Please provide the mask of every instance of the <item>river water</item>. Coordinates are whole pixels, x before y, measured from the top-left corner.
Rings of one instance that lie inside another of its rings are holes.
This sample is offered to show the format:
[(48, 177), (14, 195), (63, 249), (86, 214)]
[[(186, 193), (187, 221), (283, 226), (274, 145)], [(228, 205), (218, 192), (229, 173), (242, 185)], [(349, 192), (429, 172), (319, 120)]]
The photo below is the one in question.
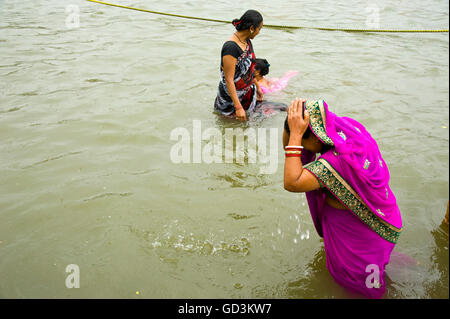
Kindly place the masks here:
[[(0, 0), (0, 298), (355, 298), (339, 287), (326, 270), (323, 243), (315, 231), (304, 195), (283, 190), (282, 113), (243, 125), (221, 120), (212, 112), (218, 83), (221, 45), (234, 33), (231, 25), (169, 17), (111, 7), (80, 0), (62, 1)], [(257, 56), (267, 58), (271, 65), (270, 77), (279, 77), (289, 70), (300, 72), (283, 91), (265, 98), (286, 104), (296, 97), (325, 99), (335, 114), (352, 117), (364, 124), (378, 142), (391, 174), (390, 184), (402, 212), (405, 227), (388, 267), (387, 298), (449, 298), (448, 227), (441, 225), (449, 196), (449, 33), (361, 33), (329, 32), (305, 29), (290, 31), (264, 28), (253, 42)], [(146, 9), (232, 21), (250, 7), (261, 11), (267, 24), (319, 27), (365, 28), (376, 19), (380, 28), (417, 29), (448, 29), (448, 1), (344, 1), (267, 1), (118, 1), (114, 2)], [(194, 123), (201, 123), (201, 133), (210, 128), (278, 128), (275, 170), (270, 174), (260, 173), (261, 163), (175, 163), (170, 153), (177, 141), (170, 138), (176, 127), (189, 133), (190, 145), (195, 145)], [(67, 289), (67, 265), (78, 265), (80, 289)]]

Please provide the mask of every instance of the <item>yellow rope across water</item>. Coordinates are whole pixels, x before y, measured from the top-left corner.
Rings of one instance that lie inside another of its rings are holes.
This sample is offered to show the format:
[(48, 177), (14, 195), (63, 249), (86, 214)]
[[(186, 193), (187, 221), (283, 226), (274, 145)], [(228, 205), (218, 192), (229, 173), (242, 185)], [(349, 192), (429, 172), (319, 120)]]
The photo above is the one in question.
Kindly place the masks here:
[[(450, 31), (447, 29), (423, 30), (410, 30), (380, 29), (360, 29), (338, 28), (309, 27), (294, 26), (272, 25), (268, 24), (264, 24), (264, 28), (283, 29), (289, 29), (293, 30), (298, 29), (311, 29), (325, 31), (332, 31), (355, 32), (375, 32), (398, 33), (441, 33), (445, 32), (447, 33)], [(94, 0), (86, 0), (91, 2), (111, 6), (127, 9), (144, 12), (155, 14), (168, 16), (181, 18), (198, 20), (221, 23), (226, 23), (230, 25), (231, 21), (222, 20), (189, 16), (169, 13), (154, 11), (150, 10), (131, 7), (115, 4)]]

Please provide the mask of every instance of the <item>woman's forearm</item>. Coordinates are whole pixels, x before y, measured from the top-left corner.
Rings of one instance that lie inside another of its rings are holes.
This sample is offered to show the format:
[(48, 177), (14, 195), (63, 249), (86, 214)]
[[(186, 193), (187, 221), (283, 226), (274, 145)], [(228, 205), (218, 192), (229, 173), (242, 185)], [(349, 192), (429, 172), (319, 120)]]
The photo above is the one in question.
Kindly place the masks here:
[(227, 79), (226, 80), (226, 84), (231, 98), (236, 109), (241, 108), (242, 108), (242, 106), (238, 97), (235, 85), (233, 80)]
[(227, 89), (236, 110), (243, 108), (238, 97), (234, 80), (237, 59), (229, 55), (227, 55), (222, 58), (223, 64), (223, 71)]
[[(303, 166), (301, 161), (301, 157), (285, 157), (284, 176), (284, 188), (289, 191), (298, 191), (296, 186), (302, 174), (303, 170)], [(302, 141), (302, 136), (298, 134), (290, 134), (288, 146), (297, 146), (301, 145)]]
[[(284, 188), (289, 191), (294, 192), (307, 192), (319, 189), (321, 185), (315, 175), (311, 173), (306, 169), (303, 169), (303, 164), (298, 153), (295, 155), (286, 156), (285, 162), (284, 179)], [(288, 123), (290, 130), (288, 146), (293, 146), (293, 149), (302, 149), (303, 135), (309, 124), (309, 113), (306, 111), (303, 117), (303, 107), (305, 100), (295, 99), (288, 108)], [(283, 138), (285, 142), (288, 138), (285, 130)]]

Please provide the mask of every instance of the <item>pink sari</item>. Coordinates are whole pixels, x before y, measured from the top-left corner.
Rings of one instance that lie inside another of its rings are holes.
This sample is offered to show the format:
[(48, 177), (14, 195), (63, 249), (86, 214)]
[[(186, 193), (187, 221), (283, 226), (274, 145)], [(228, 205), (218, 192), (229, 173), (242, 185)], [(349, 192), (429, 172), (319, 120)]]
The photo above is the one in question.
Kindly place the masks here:
[(298, 74), (298, 72), (296, 71), (289, 71), (285, 73), (285, 75), (281, 78), (273, 78), (269, 79), (270, 84), (270, 88), (263, 85), (260, 85), (261, 90), (264, 94), (277, 92), (283, 90), (287, 85), (290, 79)]
[[(381, 298), (385, 291), (385, 267), (389, 262), (390, 256), (402, 230), (402, 221), (396, 199), (389, 186), (389, 171), (380, 153), (377, 143), (360, 123), (350, 118), (340, 117), (329, 111), (326, 102), (320, 101), (306, 101), (305, 108), (310, 112), (310, 127), (315, 135), (325, 144), (332, 148), (314, 161), (315, 154), (305, 151), (302, 157), (304, 168), (313, 173), (322, 185), (321, 189), (306, 193), (311, 215), (317, 232), (324, 239), (327, 267), (335, 280), (341, 285), (354, 292), (373, 298)], [(348, 209), (343, 210), (330, 207), (325, 200), (326, 192), (330, 193)]]

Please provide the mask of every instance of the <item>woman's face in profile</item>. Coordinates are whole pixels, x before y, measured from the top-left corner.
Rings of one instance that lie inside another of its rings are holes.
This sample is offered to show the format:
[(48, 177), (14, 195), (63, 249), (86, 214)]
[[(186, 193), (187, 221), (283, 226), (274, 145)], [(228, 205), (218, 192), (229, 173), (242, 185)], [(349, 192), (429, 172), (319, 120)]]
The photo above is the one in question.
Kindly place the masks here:
[(261, 22), (260, 26), (254, 30), (253, 29), (253, 28), (252, 26), (250, 30), (254, 32), (251, 34), (250, 38), (253, 39), (259, 34), (263, 26), (263, 22)]

